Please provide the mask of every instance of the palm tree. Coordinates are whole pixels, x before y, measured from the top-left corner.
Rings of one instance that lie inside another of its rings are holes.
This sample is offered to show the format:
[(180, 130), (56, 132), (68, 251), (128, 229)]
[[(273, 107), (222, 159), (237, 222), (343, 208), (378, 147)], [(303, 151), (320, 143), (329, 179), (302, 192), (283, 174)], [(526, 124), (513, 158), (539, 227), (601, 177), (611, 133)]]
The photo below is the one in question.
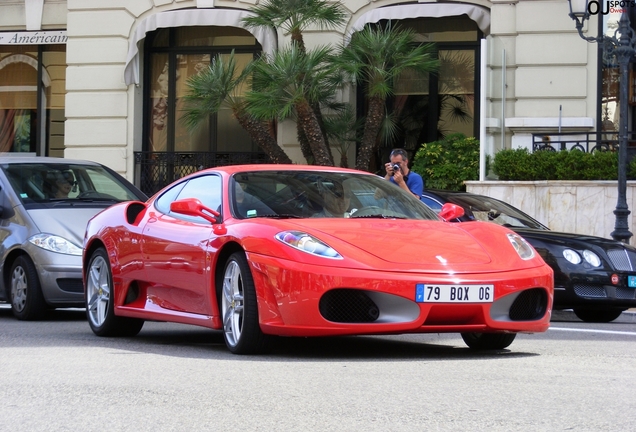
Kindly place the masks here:
[(231, 52), (226, 63), (221, 56), (214, 58), (208, 68), (200, 73), (189, 78), (187, 84), (189, 91), (185, 97), (185, 107), (184, 114), (181, 119), (189, 130), (197, 127), (211, 115), (216, 113), (224, 106), (229, 107), (240, 124), (249, 134), (252, 139), (269, 157), (273, 163), (291, 163), (291, 160), (278, 144), (266, 123), (249, 114), (246, 109), (245, 99), (241, 96), (239, 91), (247, 81), (249, 70), (245, 68), (241, 73), (237, 73), (234, 52)]
[(348, 45), (341, 45), (337, 63), (341, 69), (351, 75), (355, 81), (364, 85), (368, 101), (368, 108), (356, 163), (356, 168), (362, 170), (368, 170), (372, 156), (379, 146), (378, 136), (386, 116), (385, 104), (388, 97), (392, 95), (396, 80), (402, 72), (410, 70), (420, 73), (429, 73), (437, 70), (439, 62), (433, 57), (433, 44), (415, 45), (415, 33), (409, 29), (394, 29), (390, 23), (385, 26), (368, 26), (353, 35)]
[(314, 163), (320, 165), (333, 165), (333, 158), (326, 142), (323, 128), (311, 105), (311, 103), (327, 96), (332, 97), (339, 83), (339, 75), (335, 74), (330, 62), (330, 47), (322, 47), (303, 53), (293, 44), (269, 56), (264, 56), (254, 62), (250, 68), (253, 86), (246, 96), (247, 110), (258, 119), (283, 119), (294, 116), (309, 144)]
[[(269, 0), (250, 9), (256, 15), (244, 18), (243, 22), (249, 27), (269, 27), (275, 30), (279, 28), (291, 36), (292, 45), (296, 46), (301, 56), (307, 52), (302, 32), (311, 26), (316, 26), (322, 29), (333, 29), (344, 24), (347, 16), (346, 10), (340, 1), (334, 2), (323, 0)], [(323, 157), (314, 154), (312, 144), (316, 146), (316, 142), (311, 143), (305, 132), (304, 126), (297, 122), (297, 135), (303, 156), (310, 163), (315, 163)], [(325, 126), (319, 100), (312, 100), (311, 95), (305, 95), (323, 133), (324, 148), (318, 149), (321, 154), (327, 153), (332, 160), (327, 134), (323, 131)], [(299, 76), (299, 80), (303, 81), (305, 77)]]
[(323, 0), (269, 0), (250, 9), (256, 15), (244, 19), (243, 22), (250, 27), (270, 27), (274, 29), (281, 28), (286, 33), (291, 35), (292, 42), (304, 53), (306, 50), (302, 33), (308, 26), (317, 26), (322, 29), (332, 29), (344, 24), (347, 14), (343, 5), (339, 2), (334, 2)]

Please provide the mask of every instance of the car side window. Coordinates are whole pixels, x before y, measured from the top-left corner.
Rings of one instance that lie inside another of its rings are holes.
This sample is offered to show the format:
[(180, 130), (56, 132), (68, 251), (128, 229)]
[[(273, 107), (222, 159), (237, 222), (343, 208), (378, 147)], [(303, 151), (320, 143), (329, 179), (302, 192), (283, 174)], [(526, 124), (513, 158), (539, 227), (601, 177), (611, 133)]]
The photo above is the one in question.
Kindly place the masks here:
[(428, 197), (422, 195), (421, 200), (421, 201), (437, 213), (441, 212), (442, 204)]
[[(222, 200), (222, 181), (220, 176), (214, 175), (204, 175), (199, 177), (193, 178), (186, 182), (175, 195), (166, 193), (160, 199), (162, 203), (158, 203), (157, 208), (163, 212), (167, 213), (174, 217), (198, 223), (202, 223), (209, 224), (209, 222), (203, 218), (194, 216), (187, 216), (179, 214), (175, 214), (169, 211), (170, 202), (188, 198), (195, 198), (200, 200), (203, 205), (213, 210), (220, 211)], [(163, 210), (167, 207), (167, 211)], [(170, 201), (167, 200), (173, 197)]]

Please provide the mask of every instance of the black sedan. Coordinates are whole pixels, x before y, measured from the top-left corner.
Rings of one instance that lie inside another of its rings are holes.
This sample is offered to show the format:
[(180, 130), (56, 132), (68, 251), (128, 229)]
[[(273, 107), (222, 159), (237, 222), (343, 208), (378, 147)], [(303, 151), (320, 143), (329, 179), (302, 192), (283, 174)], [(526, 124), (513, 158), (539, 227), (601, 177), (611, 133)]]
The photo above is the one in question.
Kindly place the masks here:
[(622, 311), (636, 307), (636, 248), (614, 240), (586, 235), (553, 231), (520, 210), (502, 201), (486, 196), (464, 192), (458, 192), (428, 189), (424, 191), (422, 201), (431, 208), (439, 212), (443, 204), (448, 202), (463, 206), (465, 214), (456, 221), (490, 221), (510, 228), (525, 238), (554, 270), (554, 309), (572, 309), (578, 318), (587, 322), (609, 322), (619, 317)]

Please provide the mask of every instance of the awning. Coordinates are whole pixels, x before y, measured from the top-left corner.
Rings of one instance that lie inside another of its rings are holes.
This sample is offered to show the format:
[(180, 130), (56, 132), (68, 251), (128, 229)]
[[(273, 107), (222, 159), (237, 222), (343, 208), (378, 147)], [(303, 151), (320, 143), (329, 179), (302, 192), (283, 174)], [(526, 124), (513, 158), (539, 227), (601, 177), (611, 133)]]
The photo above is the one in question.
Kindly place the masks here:
[(426, 3), (424, 4), (414, 4), (394, 6), (378, 8), (370, 11), (364, 14), (356, 20), (354, 24), (348, 29), (345, 40), (348, 43), (352, 34), (363, 29), (366, 24), (371, 23), (376, 23), (382, 20), (397, 20), (429, 17), (436, 18), (466, 15), (477, 24), (481, 31), (485, 34), (489, 34), (490, 26), (490, 11), (475, 5), (447, 3)]
[(237, 10), (198, 9), (194, 10), (179, 10), (162, 12), (148, 17), (141, 21), (134, 31), (130, 39), (129, 48), (124, 71), (124, 77), (126, 85), (139, 84), (139, 46), (148, 33), (160, 28), (164, 28), (188, 26), (228, 26), (242, 28), (250, 32), (261, 45), (265, 53), (270, 54), (274, 52), (277, 43), (276, 34), (272, 29), (263, 27), (251, 28), (246, 28), (242, 21), (244, 17), (253, 16), (252, 12)]

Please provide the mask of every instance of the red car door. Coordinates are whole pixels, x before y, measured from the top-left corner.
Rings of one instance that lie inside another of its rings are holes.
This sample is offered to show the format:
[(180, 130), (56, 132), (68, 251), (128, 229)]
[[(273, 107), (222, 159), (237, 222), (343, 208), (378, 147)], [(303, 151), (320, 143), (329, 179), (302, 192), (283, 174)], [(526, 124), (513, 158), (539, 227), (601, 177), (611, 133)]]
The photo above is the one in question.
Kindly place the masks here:
[(205, 175), (174, 186), (180, 190), (169, 190), (157, 199), (153, 211), (144, 226), (142, 248), (145, 265), (146, 279), (149, 283), (148, 299), (164, 308), (176, 311), (207, 315), (212, 315), (211, 301), (214, 297), (214, 283), (210, 267), (212, 250), (209, 246), (213, 228), (211, 223), (201, 218), (169, 213), (169, 203), (177, 199), (198, 198), (205, 205), (216, 210), (221, 204), (221, 177), (213, 175)]

